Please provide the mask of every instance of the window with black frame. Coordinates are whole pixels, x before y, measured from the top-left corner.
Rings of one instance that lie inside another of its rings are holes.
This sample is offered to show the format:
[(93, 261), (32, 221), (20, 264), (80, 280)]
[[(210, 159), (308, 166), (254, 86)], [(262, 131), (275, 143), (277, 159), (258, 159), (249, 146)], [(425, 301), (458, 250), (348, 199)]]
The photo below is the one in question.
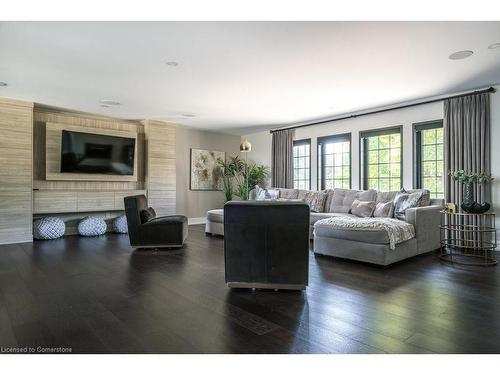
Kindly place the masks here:
[(347, 189), (351, 189), (351, 133), (318, 138), (318, 186), (322, 189), (342, 188)]
[(295, 189), (310, 189), (310, 164), (310, 139), (306, 139), (302, 140), (298, 140), (293, 142), (293, 180)]
[(402, 173), (402, 135), (401, 126), (395, 127), (365, 131), (360, 133), (360, 142), (361, 178), (361, 186), (365, 189), (374, 189), (380, 191), (395, 191), (401, 189)]
[(415, 162), (414, 181), (415, 188), (422, 188), (430, 191), (431, 198), (444, 198), (444, 143), (443, 124), (442, 120), (414, 124), (414, 158)]

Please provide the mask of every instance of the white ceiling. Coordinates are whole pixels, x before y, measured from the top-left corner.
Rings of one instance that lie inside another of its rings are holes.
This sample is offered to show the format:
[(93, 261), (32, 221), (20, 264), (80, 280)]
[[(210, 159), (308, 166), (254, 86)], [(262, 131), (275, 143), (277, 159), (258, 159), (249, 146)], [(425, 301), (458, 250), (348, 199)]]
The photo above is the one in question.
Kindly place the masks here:
[[(8, 83), (8, 87), (0, 87), (0, 96), (29, 100), (48, 105), (129, 119), (148, 118), (166, 120), (193, 127), (241, 134), (425, 97), (480, 87), (500, 82), (500, 48), (489, 50), (487, 46), (500, 41), (500, 22), (171, 22), (1, 22), (0, 27), (0, 80)], [(465, 60), (452, 61), (447, 58), (453, 52), (466, 49), (473, 50), (475, 55)], [(123, 103), (119, 107), (103, 108), (98, 104), (100, 99), (112, 99)], [(177, 61), (178, 67), (166, 66), (165, 61)], [(195, 118), (186, 118), (182, 114), (196, 114)]]

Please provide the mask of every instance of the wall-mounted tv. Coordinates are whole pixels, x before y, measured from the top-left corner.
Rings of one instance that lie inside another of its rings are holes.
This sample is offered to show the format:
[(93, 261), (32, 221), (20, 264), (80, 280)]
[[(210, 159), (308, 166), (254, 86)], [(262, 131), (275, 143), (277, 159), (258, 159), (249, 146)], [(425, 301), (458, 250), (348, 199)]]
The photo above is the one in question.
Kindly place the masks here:
[(61, 158), (61, 173), (80, 173), (99, 174), (122, 175), (134, 175), (134, 161), (135, 139), (125, 137), (104, 135), (62, 130)]

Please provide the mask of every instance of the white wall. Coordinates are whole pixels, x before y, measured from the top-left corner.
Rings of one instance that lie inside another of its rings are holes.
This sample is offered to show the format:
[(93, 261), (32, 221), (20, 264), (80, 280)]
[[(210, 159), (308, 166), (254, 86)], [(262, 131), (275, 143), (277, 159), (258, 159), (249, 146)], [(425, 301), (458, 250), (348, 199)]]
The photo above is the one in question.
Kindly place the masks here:
[(227, 157), (239, 154), (240, 137), (238, 136), (197, 130), (185, 128), (178, 126), (176, 131), (176, 213), (186, 215), (189, 219), (205, 217), (208, 210), (222, 207), (224, 203), (224, 195), (222, 191), (194, 191), (190, 190), (190, 149), (193, 148), (222, 151), (225, 151)]
[(265, 132), (254, 133), (246, 136), (241, 137), (241, 140), (247, 139), (252, 145), (252, 151), (248, 155), (248, 159), (256, 163), (265, 165), (271, 167), (271, 156), (272, 138), (269, 132), (265, 130)]
[[(408, 188), (413, 188), (413, 148), (412, 123), (434, 120), (443, 118), (443, 102), (437, 102), (403, 109), (398, 109), (381, 113), (312, 126), (296, 129), (295, 140), (311, 138), (311, 183), (312, 189), (317, 189), (317, 148), (316, 137), (352, 132), (352, 189), (359, 189), (359, 131), (394, 126), (403, 125), (403, 187)], [(497, 217), (497, 230), (500, 236), (500, 92), (495, 93), (490, 95), (491, 103), (491, 115), (492, 137), (491, 142), (492, 174), (495, 178), (492, 188), (492, 194), (493, 210), (499, 213)], [(251, 154), (255, 160), (270, 166), (271, 162), (271, 134), (267, 131), (244, 136), (251, 142), (256, 155)], [(500, 86), (494, 87), (499, 90)]]

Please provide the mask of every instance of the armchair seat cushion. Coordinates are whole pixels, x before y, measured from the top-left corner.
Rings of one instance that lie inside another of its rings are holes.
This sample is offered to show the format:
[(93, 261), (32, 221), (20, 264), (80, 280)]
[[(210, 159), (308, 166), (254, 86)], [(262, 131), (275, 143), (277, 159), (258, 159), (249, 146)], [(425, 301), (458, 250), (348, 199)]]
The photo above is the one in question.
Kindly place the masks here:
[(176, 223), (180, 224), (187, 223), (188, 220), (186, 216), (182, 215), (171, 215), (167, 216), (159, 217), (154, 218), (143, 224), (141, 225), (145, 227), (150, 226), (168, 224)]

